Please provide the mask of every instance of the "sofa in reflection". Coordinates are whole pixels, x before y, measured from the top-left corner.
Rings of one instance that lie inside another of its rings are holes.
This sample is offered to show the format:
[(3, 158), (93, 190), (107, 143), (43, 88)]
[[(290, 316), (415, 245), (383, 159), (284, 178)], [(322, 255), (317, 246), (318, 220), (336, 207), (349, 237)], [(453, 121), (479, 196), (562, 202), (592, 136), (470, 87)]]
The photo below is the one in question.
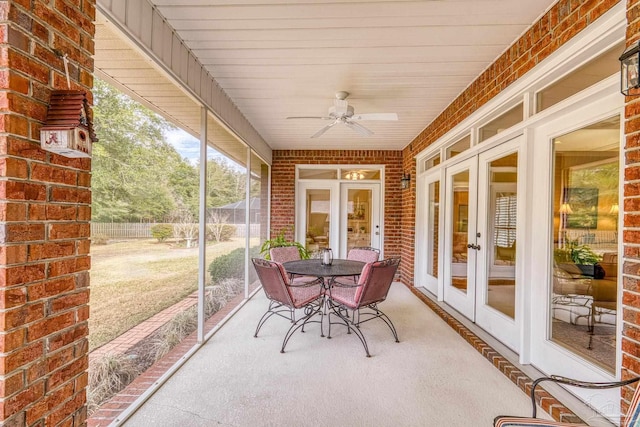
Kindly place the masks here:
[(593, 328), (596, 323), (614, 323), (617, 300), (617, 253), (605, 253), (602, 260), (597, 267), (589, 269), (572, 263), (555, 263), (553, 273), (553, 315), (555, 319), (574, 324), (582, 324)]

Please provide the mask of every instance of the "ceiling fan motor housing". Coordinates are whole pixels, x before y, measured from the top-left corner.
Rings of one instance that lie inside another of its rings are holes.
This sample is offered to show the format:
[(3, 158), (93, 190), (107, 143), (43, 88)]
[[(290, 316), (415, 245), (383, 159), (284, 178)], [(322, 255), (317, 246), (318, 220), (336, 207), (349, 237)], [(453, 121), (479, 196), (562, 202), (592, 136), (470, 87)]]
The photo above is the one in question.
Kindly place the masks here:
[[(354, 114), (354, 109), (352, 105), (348, 105), (346, 101), (338, 101), (335, 105), (329, 108), (329, 116), (336, 118), (347, 117), (352, 117)], [(338, 102), (343, 103), (345, 105), (339, 104), (338, 106)]]

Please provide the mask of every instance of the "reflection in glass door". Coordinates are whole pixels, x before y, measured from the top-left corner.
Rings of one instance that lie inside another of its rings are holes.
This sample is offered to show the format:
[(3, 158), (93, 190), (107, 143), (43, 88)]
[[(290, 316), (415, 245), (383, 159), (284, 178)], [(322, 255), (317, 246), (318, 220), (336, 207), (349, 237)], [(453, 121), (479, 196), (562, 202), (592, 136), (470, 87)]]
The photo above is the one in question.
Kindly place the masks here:
[(488, 244), (488, 281), (485, 298), (488, 305), (511, 318), (515, 318), (515, 274), (517, 211), (517, 168), (518, 156), (516, 152), (491, 162), (488, 166), (489, 186), (489, 211), (487, 216)]
[(305, 219), (306, 229), (305, 233), (306, 237), (305, 244), (306, 249), (311, 253), (316, 252), (322, 249), (331, 247), (330, 233), (331, 227), (331, 190), (327, 189), (305, 189), (305, 210), (306, 214)]
[(440, 229), (441, 221), (440, 217), (441, 171), (437, 170), (419, 177), (417, 186), (419, 190), (416, 195), (416, 218), (415, 259), (422, 262), (414, 262), (415, 274), (415, 284), (419, 287), (423, 287), (434, 295), (443, 299), (439, 287), (439, 270), (442, 265), (439, 258), (440, 254)]
[(478, 178), (479, 182), (478, 209), (478, 226), (477, 233), (480, 237), (476, 273), (476, 323), (515, 351), (519, 351), (520, 345), (519, 317), (516, 310), (519, 291), (516, 269), (516, 254), (518, 226), (518, 175), (519, 149), (521, 137), (484, 152), (478, 156)]
[(444, 300), (456, 309), (514, 350), (519, 350), (519, 333), (516, 321), (516, 247), (518, 203), (517, 181), (518, 175), (518, 150), (522, 138), (517, 138), (448, 168), (446, 173), (447, 217), (447, 252), (445, 274)]
[(619, 141), (620, 119), (617, 116), (557, 137), (553, 139), (554, 168), (553, 195), (553, 235), (551, 252), (553, 256), (549, 308), (550, 340), (611, 373), (615, 373), (616, 359), (616, 338), (618, 307), (618, 231), (619, 193)]
[(446, 233), (445, 244), (446, 249), (444, 277), (444, 300), (471, 320), (475, 320), (475, 260), (477, 255), (475, 210), (477, 193), (476, 187), (477, 183), (477, 158), (472, 158), (461, 162), (447, 169), (446, 176), (446, 208), (445, 215)]
[(372, 191), (367, 189), (347, 189), (347, 252), (351, 249), (355, 247), (371, 246), (371, 233), (372, 229), (371, 218), (371, 205)]
[(341, 229), (340, 256), (346, 257), (349, 250), (355, 247), (373, 247), (382, 250), (380, 244), (379, 195), (379, 184), (361, 184), (341, 183), (342, 200), (341, 221)]

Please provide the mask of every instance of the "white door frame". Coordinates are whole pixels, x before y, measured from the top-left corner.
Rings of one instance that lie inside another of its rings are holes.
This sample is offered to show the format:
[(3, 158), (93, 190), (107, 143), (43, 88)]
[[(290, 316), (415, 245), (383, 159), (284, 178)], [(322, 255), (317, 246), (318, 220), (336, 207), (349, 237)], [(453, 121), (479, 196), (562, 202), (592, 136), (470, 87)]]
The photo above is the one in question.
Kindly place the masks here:
[(340, 236), (338, 256), (344, 258), (347, 256), (348, 226), (347, 212), (348, 204), (348, 190), (358, 189), (371, 190), (371, 206), (370, 219), (371, 229), (369, 231), (371, 242), (371, 246), (380, 250), (380, 258), (383, 258), (382, 236), (383, 236), (382, 212), (380, 188), (382, 187), (378, 183), (341, 182), (340, 187)]
[[(359, 188), (372, 190), (372, 204), (371, 217), (374, 230), (372, 230), (372, 246), (379, 248), (381, 259), (384, 255), (383, 243), (384, 239), (384, 205), (383, 200), (384, 196), (381, 183), (375, 182), (365, 182), (359, 183), (334, 180), (301, 180), (296, 183), (295, 206), (295, 240), (304, 245), (306, 240), (306, 192), (311, 189), (324, 190), (330, 190), (330, 213), (329, 242), (336, 258), (346, 258), (347, 232), (347, 209), (346, 205), (347, 189)], [(380, 226), (375, 229), (376, 224)]]
[[(621, 116), (621, 124), (624, 123), (623, 110), (623, 99), (618, 92), (608, 94), (577, 105), (565, 114), (534, 129), (532, 153), (530, 157), (530, 166), (535, 170), (547, 170), (547, 173), (538, 174), (529, 184), (531, 198), (537, 202), (531, 204), (531, 217), (541, 219), (530, 223), (529, 239), (531, 252), (530, 280), (531, 284), (531, 333), (530, 338), (531, 362), (544, 372), (576, 378), (588, 381), (612, 381), (620, 377), (621, 363), (616, 363), (617, 374), (613, 375), (547, 338), (551, 329), (549, 312), (552, 284), (551, 276), (552, 218), (552, 195), (553, 157), (552, 140), (557, 137), (601, 120), (617, 115)], [(593, 391), (585, 389), (572, 389), (574, 393), (598, 409), (607, 408), (608, 415), (619, 413), (620, 394), (618, 389)], [(617, 341), (616, 359), (620, 361), (621, 353), (622, 310), (617, 310)], [(619, 285), (618, 306), (622, 308), (621, 297), (621, 286)], [(620, 166), (624, 165), (622, 158), (624, 150), (621, 149)], [(624, 138), (621, 126), (621, 142)]]
[(475, 271), (477, 251), (473, 249), (467, 249), (466, 276), (467, 280), (466, 293), (456, 288), (452, 284), (453, 273), (452, 268), (453, 260), (452, 255), (454, 242), (453, 205), (453, 176), (466, 170), (469, 174), (468, 199), (468, 208), (467, 217), (475, 220), (469, 220), (467, 224), (467, 243), (475, 243), (477, 208), (477, 157), (474, 156), (446, 168), (445, 174), (444, 199), (445, 203), (444, 224), (445, 228), (443, 254), (444, 271), (443, 278), (444, 287), (443, 292), (443, 300), (471, 320), (475, 320)]
[[(443, 285), (444, 281), (437, 279), (443, 275), (443, 262), (441, 262), (443, 251), (443, 233), (444, 209), (442, 209), (443, 193), (443, 179), (444, 168), (439, 168), (434, 171), (418, 176), (416, 200), (416, 218), (415, 251), (415, 260), (425, 260), (430, 259), (433, 255), (433, 245), (437, 245), (439, 249), (438, 278), (428, 273), (428, 262), (414, 262), (414, 282), (419, 286), (423, 286), (436, 297), (439, 301), (443, 301)], [(439, 209), (438, 226), (438, 241), (431, 244), (430, 236), (432, 229), (431, 225), (429, 221), (431, 217), (430, 213), (429, 204), (431, 197), (430, 190), (430, 185), (435, 182), (440, 182), (440, 196), (437, 202), (441, 208)]]
[(488, 252), (492, 245), (488, 239), (493, 235), (485, 228), (490, 227), (489, 221), (492, 212), (491, 203), (493, 194), (489, 194), (490, 172), (488, 167), (490, 162), (512, 153), (518, 153), (518, 159), (517, 172), (518, 176), (516, 193), (517, 197), (517, 209), (516, 242), (524, 242), (524, 197), (526, 186), (526, 172), (524, 168), (526, 160), (523, 155), (524, 136), (520, 135), (506, 142), (480, 153), (478, 157), (478, 224), (476, 230), (480, 235), (478, 242), (481, 248), (477, 253), (477, 269), (475, 274), (476, 288), (476, 315), (475, 322), (482, 328), (516, 352), (520, 353), (522, 328), (521, 329), (522, 315), (520, 311), (522, 294), (521, 290), (524, 285), (524, 281), (519, 273), (520, 250), (516, 247), (516, 262), (513, 277), (515, 283), (514, 314), (514, 319), (488, 305), (486, 299), (492, 254)]

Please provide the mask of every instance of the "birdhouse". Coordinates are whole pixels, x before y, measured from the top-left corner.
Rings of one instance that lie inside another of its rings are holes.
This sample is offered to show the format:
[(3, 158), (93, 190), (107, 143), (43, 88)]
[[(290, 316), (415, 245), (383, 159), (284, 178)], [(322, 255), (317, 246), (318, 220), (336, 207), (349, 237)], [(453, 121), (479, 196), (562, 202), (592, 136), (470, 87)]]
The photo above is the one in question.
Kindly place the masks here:
[(67, 157), (91, 157), (92, 142), (97, 142), (91, 120), (91, 114), (85, 92), (76, 90), (57, 90), (51, 93), (50, 104), (45, 124), (41, 127), (40, 136), (42, 149)]

